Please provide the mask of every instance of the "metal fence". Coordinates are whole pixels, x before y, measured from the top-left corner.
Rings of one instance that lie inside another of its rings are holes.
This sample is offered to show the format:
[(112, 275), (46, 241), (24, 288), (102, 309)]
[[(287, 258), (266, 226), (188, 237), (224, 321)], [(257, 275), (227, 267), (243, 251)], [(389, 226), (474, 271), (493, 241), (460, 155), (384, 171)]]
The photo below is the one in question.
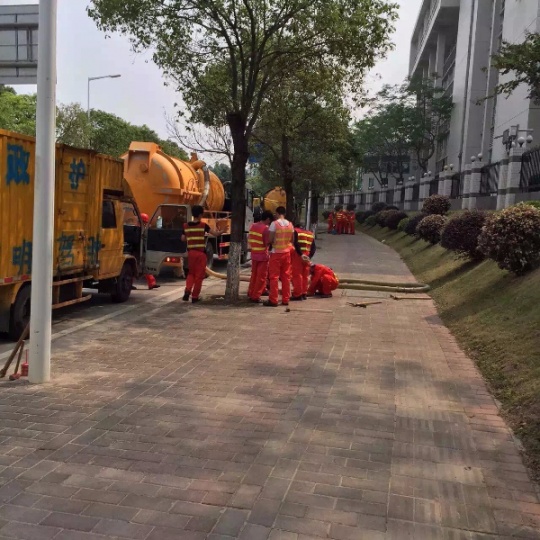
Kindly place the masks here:
[(481, 174), (480, 189), (480, 194), (485, 195), (490, 195), (497, 194), (499, 181), (500, 169), (500, 163), (494, 163), (486, 166), (482, 168)]
[(463, 192), (464, 174), (457, 173), (452, 176), (451, 181), (451, 199), (457, 199), (462, 197)]
[(522, 162), (520, 184), (520, 190), (523, 192), (531, 192), (540, 191), (540, 148), (536, 148), (536, 149), (525, 152), (522, 157)]
[(413, 190), (412, 199), (413, 201), (417, 201), (419, 200), (420, 190), (420, 185), (417, 181), (413, 186)]
[(437, 176), (432, 180), (430, 181), (429, 190), (429, 195), (432, 196), (430, 195), (438, 194), (439, 181), (439, 177)]

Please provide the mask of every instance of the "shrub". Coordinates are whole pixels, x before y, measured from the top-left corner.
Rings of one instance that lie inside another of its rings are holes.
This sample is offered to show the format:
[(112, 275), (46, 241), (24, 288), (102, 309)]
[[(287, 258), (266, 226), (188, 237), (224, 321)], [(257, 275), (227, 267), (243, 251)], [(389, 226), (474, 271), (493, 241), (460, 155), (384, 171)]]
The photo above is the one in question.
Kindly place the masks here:
[(395, 211), (393, 210), (388, 210), (386, 209), (379, 212), (375, 215), (377, 224), (382, 227), (386, 227), (386, 221), (390, 214), (391, 213)]
[(410, 218), (406, 217), (401, 220), (398, 225), (398, 230), (402, 232), (405, 232), (407, 226), (410, 220)]
[(368, 216), (366, 220), (365, 221), (365, 225), (372, 227), (376, 225), (377, 223), (376, 217), (378, 217), (374, 214), (369, 216)]
[(417, 228), (417, 235), (422, 239), (432, 244), (436, 244), (440, 241), (441, 233), (446, 221), (445, 216), (434, 214), (427, 216), (421, 220)]
[(404, 219), (408, 217), (406, 213), (402, 211), (398, 210), (389, 210), (387, 216), (385, 220), (385, 226), (392, 230), (397, 230), (400, 222)]
[(531, 201), (526, 201), (525, 204), (532, 206), (536, 208), (540, 209), (540, 200), (529, 200)]
[(420, 222), (426, 217), (426, 214), (420, 213), (410, 218), (405, 228), (405, 233), (411, 236), (417, 236), (417, 227)]
[(371, 211), (375, 213), (375, 214), (385, 209), (386, 209), (387, 205), (385, 202), (380, 201), (372, 204)]
[(467, 211), (450, 219), (445, 226), (441, 235), (441, 246), (449, 250), (457, 252), (460, 256), (475, 260), (479, 260), (483, 258), (483, 254), (478, 249), (478, 240), (487, 217), (485, 212), (473, 210), (474, 211)]
[(424, 201), (422, 211), (424, 214), (433, 215), (444, 215), (450, 210), (451, 206), (450, 200), (448, 196), (438, 195), (435, 194), (430, 196)]
[(508, 270), (518, 275), (522, 275), (528, 271), (540, 266), (540, 210), (530, 205), (522, 203), (490, 215), (487, 218), (478, 242), (478, 247), (481, 252), (495, 261), (500, 268)]
[(385, 210), (398, 210), (400, 209), (396, 206), (392, 205), (385, 207)]
[[(357, 221), (362, 224), (366, 222), (367, 218), (375, 214), (370, 210), (366, 211), (357, 213), (356, 216)], [(360, 217), (359, 215), (360, 213)]]

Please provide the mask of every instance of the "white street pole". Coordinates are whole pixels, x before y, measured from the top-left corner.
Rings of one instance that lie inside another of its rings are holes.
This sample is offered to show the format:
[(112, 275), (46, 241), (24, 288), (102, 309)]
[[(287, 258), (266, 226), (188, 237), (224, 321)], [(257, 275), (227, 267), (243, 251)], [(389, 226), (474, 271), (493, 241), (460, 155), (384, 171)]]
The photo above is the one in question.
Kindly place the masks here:
[(33, 236), (31, 298), (29, 382), (42, 384), (50, 379), (52, 299), (54, 232), (55, 155), (56, 99), (56, 48), (57, 0), (40, 0), (39, 8), (37, 97), (35, 171)]
[(311, 214), (312, 198), (311, 181), (310, 183), (310, 187), (308, 191), (307, 213), (306, 218), (306, 230), (311, 230)]
[(122, 74), (115, 74), (113, 75), (107, 75), (95, 77), (89, 77), (88, 79), (87, 92), (87, 115), (89, 121), (90, 119), (90, 84), (91, 82), (96, 80), (107, 79), (120, 78)]

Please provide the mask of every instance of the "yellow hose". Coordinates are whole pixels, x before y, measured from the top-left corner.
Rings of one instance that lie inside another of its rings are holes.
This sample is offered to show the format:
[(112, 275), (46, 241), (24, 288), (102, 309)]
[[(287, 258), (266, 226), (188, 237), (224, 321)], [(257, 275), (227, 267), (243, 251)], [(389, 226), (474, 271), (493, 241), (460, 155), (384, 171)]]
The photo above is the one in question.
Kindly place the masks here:
[[(430, 286), (426, 284), (420, 283), (381, 282), (377, 281), (348, 278), (339, 279), (339, 283), (338, 289), (342, 289), (376, 291), (388, 292), (411, 293), (423, 293), (430, 291)], [(221, 279), (226, 280), (227, 276), (213, 271), (207, 267), (206, 270), (207, 275)], [(250, 277), (240, 275), (240, 281), (246, 282), (250, 281)]]

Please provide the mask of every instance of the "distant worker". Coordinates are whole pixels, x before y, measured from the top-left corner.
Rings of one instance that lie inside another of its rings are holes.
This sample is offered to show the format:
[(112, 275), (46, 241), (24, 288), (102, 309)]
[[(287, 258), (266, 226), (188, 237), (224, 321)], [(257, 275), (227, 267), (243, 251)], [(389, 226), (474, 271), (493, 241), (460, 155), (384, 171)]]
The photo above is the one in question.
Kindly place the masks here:
[(310, 271), (310, 262), (316, 251), (316, 247), (313, 233), (298, 226), (294, 230), (293, 248), (291, 254), (293, 296), (289, 300), (294, 301), (306, 300), (308, 288)]
[(336, 233), (339, 235), (344, 233), (344, 230), (346, 221), (346, 217), (342, 206), (337, 206), (336, 209)]
[(354, 204), (349, 204), (347, 207), (347, 216), (348, 224), (347, 233), (353, 235), (355, 234), (355, 229), (356, 215), (355, 211), (356, 205)]
[(332, 269), (321, 264), (312, 264), (310, 268), (311, 278), (310, 285), (308, 291), (308, 296), (318, 295), (324, 298), (328, 298), (332, 297), (332, 291), (338, 287), (339, 281)]
[(267, 210), (261, 213), (259, 221), (251, 225), (248, 235), (248, 243), (251, 254), (251, 259), (252, 263), (251, 270), (251, 276), (248, 291), (248, 296), (251, 302), (260, 303), (263, 294), (267, 287), (269, 256), (269, 226), (273, 219), (273, 214)]
[(221, 236), (221, 232), (210, 228), (208, 224), (202, 222), (201, 220), (204, 210), (202, 206), (196, 205), (192, 207), (193, 220), (184, 225), (184, 233), (181, 238), (183, 242), (187, 242), (188, 258), (188, 272), (185, 291), (182, 300), (187, 302), (192, 296), (192, 303), (197, 303), (200, 299), (199, 297), (206, 271), (207, 258), (205, 249), (206, 245), (206, 234), (216, 237)]
[(329, 215), (328, 216), (327, 225), (328, 223), (327, 233), (330, 234), (334, 232), (335, 220), (335, 215), (334, 211), (330, 211)]
[(291, 267), (291, 255), (290, 251), (292, 246), (294, 230), (293, 226), (285, 217), (286, 209), (280, 205), (276, 210), (277, 219), (270, 224), (269, 229), (269, 243), (273, 245), (269, 260), (269, 269), (270, 289), (269, 300), (264, 302), (263, 306), (278, 307), (279, 280), (282, 286), (282, 305), (289, 305), (290, 293)]
[[(151, 274), (144, 274), (144, 276), (147, 282), (148, 289), (151, 290), (159, 288), (160, 286), (156, 281), (155, 277)], [(149, 221), (149, 217), (147, 214), (143, 213), (142, 212), (141, 217), (142, 223), (144, 228), (148, 227)]]

